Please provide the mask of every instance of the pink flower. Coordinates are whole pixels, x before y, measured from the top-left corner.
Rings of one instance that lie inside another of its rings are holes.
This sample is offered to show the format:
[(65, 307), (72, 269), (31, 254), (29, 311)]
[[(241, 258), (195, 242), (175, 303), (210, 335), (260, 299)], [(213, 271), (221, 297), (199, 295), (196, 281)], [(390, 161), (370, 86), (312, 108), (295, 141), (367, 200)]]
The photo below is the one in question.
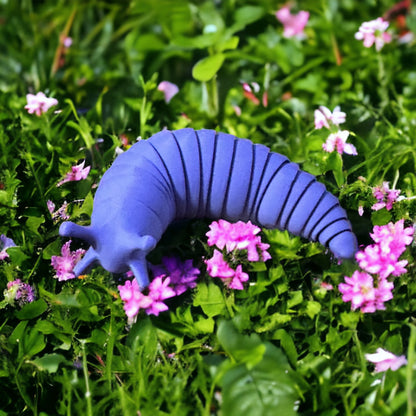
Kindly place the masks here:
[(381, 348), (378, 348), (374, 354), (365, 354), (366, 359), (370, 362), (375, 364), (375, 373), (387, 371), (389, 369), (395, 371), (399, 368), (408, 363), (404, 355), (400, 356), (397, 356), (392, 353)]
[(247, 223), (240, 221), (233, 223), (220, 219), (219, 222), (215, 221), (210, 224), (210, 230), (206, 234), (208, 238), (208, 245), (213, 246), (214, 245), (220, 249), (226, 248), (227, 252), (230, 252), (234, 250), (247, 250), (247, 257), (249, 261), (259, 261), (260, 257), (261, 256), (263, 262), (272, 257), (267, 251), (269, 245), (261, 242), (261, 237), (256, 235), (262, 230), (260, 228), (254, 225), (249, 221)]
[(127, 280), (124, 285), (119, 285), (118, 288), (121, 298), (124, 302), (123, 308), (129, 318), (134, 318), (138, 313), (140, 309), (145, 309), (149, 307), (152, 303), (152, 299), (141, 292), (138, 283), (136, 279), (131, 280), (133, 281)]
[(165, 275), (170, 278), (170, 283), (177, 296), (185, 292), (187, 289), (196, 287), (196, 280), (201, 271), (193, 267), (192, 260), (187, 260), (183, 262), (178, 257), (162, 257), (162, 265), (151, 266), (154, 276)]
[(405, 266), (407, 265), (407, 260), (399, 260), (400, 255), (405, 251), (407, 245), (411, 244), (413, 240), (414, 228), (410, 227), (404, 228), (404, 220), (400, 220), (396, 223), (391, 223), (381, 226), (374, 226), (371, 236), (376, 244), (370, 245), (363, 250), (356, 253), (356, 259), (362, 269), (370, 273), (379, 274), (381, 278), (386, 278), (391, 274), (394, 276), (398, 276), (406, 272)]
[(330, 123), (336, 126), (345, 122), (346, 118), (346, 113), (341, 111), (339, 106), (335, 107), (332, 113), (328, 108), (324, 106), (320, 106), (317, 110), (314, 111), (314, 119), (315, 129), (320, 129), (323, 127), (330, 128)]
[(341, 131), (334, 133), (329, 135), (326, 141), (322, 146), (324, 150), (328, 152), (332, 152), (335, 150), (340, 154), (346, 153), (352, 155), (357, 155), (356, 148), (352, 144), (346, 143), (349, 135), (349, 131), (345, 130)]
[(146, 313), (149, 315), (152, 314), (158, 316), (160, 312), (168, 310), (168, 306), (162, 302), (164, 300), (170, 298), (176, 295), (175, 291), (169, 286), (170, 282), (170, 278), (168, 277), (163, 280), (164, 276), (158, 276), (152, 280), (149, 286), (149, 293), (148, 295), (152, 302), (146, 309)]
[(233, 278), (235, 272), (223, 258), (223, 254), (219, 251), (215, 249), (212, 258), (208, 260), (204, 260), (207, 266), (207, 270), (210, 276), (215, 277), (219, 277), (223, 279)]
[(71, 171), (67, 173), (64, 179), (59, 182), (58, 181), (57, 187), (58, 187), (67, 182), (74, 181), (79, 181), (83, 179), (86, 179), (89, 173), (91, 167), (89, 166), (85, 167), (84, 169), (85, 159), (83, 162), (78, 165), (74, 166), (72, 166)]
[(276, 18), (282, 23), (284, 27), (284, 31), (283, 36), (287, 38), (294, 37), (301, 39), (305, 38), (304, 29), (308, 21), (309, 17), (309, 12), (305, 11), (301, 11), (296, 14), (291, 14), (289, 7), (285, 6), (278, 10), (275, 14)]
[(376, 50), (380, 51), (384, 44), (391, 42), (392, 36), (386, 31), (390, 23), (382, 18), (380, 17), (374, 20), (362, 23), (360, 27), (358, 32), (356, 32), (355, 37), (358, 40), (363, 40), (363, 45), (369, 49), (375, 43)]
[(342, 299), (345, 302), (351, 302), (351, 309), (355, 310), (359, 308), (364, 313), (371, 313), (377, 310), (385, 310), (384, 302), (385, 302), (393, 298), (392, 291), (394, 287), (393, 283), (389, 282), (385, 279), (378, 279), (377, 285), (374, 287), (374, 279), (370, 274), (363, 272), (355, 271), (351, 277), (345, 277), (345, 283), (340, 283), (338, 287), (339, 291), (343, 294)]
[(119, 285), (118, 288), (121, 299), (125, 302), (123, 307), (129, 319), (133, 319), (139, 312), (143, 308), (148, 315), (154, 315), (158, 316), (160, 312), (168, 310), (168, 306), (162, 301), (168, 298), (175, 296), (174, 290), (169, 286), (170, 282), (170, 277), (163, 280), (164, 276), (157, 276), (150, 284), (148, 288), (148, 295), (143, 294), (140, 289), (136, 279), (126, 281), (124, 285)]
[(169, 103), (174, 96), (179, 92), (179, 89), (177, 85), (172, 83), (168, 81), (164, 81), (160, 82), (157, 88), (160, 91), (164, 93), (165, 101), (167, 103)]
[(217, 277), (221, 278), (226, 286), (232, 289), (244, 290), (243, 283), (249, 280), (249, 277), (247, 273), (243, 272), (241, 265), (238, 265), (235, 270), (231, 268), (229, 264), (224, 260), (222, 253), (217, 250), (214, 250), (213, 258), (205, 261), (207, 266), (207, 270), (208, 274), (212, 277)]
[(60, 281), (64, 281), (75, 278), (73, 271), (73, 269), (86, 251), (83, 249), (79, 249), (73, 252), (71, 252), (70, 248), (71, 240), (70, 240), (64, 244), (61, 249), (61, 256), (51, 256), (51, 263), (56, 273), (54, 277)]
[(373, 195), (378, 201), (371, 208), (376, 211), (381, 209), (385, 207), (387, 210), (391, 210), (394, 202), (396, 201), (399, 196), (401, 192), (400, 190), (389, 189), (389, 182), (383, 182), (382, 186), (378, 186), (373, 188)]
[(7, 254), (7, 249), (11, 247), (15, 247), (16, 245), (12, 239), (7, 237), (3, 234), (1, 234), (0, 237), (0, 261), (1, 261), (9, 257), (8, 252)]
[(396, 277), (406, 272), (405, 266), (407, 265), (407, 261), (403, 260), (399, 261), (396, 255), (390, 252), (383, 252), (379, 244), (376, 244), (367, 246), (363, 251), (358, 251), (356, 254), (356, 259), (361, 269), (373, 274), (377, 274), (382, 278), (388, 278), (391, 274)]
[(243, 283), (249, 280), (249, 275), (242, 270), (242, 266), (240, 265), (239, 264), (234, 272), (234, 276), (230, 279), (227, 279), (224, 281), (226, 285), (227, 286), (231, 289), (242, 290), (244, 289)]
[(37, 116), (41, 116), (41, 115), (49, 110), (49, 108), (58, 104), (58, 100), (54, 98), (47, 98), (43, 92), (39, 92), (35, 95), (31, 94), (26, 94), (27, 104), (24, 108), (31, 114), (35, 113)]
[(373, 227), (373, 231), (370, 235), (374, 241), (380, 245), (382, 252), (392, 254), (398, 258), (405, 250), (407, 245), (411, 244), (413, 240), (414, 228), (410, 227), (404, 228), (404, 220), (402, 219), (395, 223), (391, 222), (386, 225)]

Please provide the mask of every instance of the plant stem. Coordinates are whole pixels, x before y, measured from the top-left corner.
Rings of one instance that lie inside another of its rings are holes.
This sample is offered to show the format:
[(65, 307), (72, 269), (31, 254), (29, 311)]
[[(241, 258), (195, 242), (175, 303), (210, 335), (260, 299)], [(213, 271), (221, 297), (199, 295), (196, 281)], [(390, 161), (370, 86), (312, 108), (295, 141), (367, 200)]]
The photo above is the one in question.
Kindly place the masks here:
[(202, 83), (203, 95), (202, 100), (203, 104), (203, 108), (211, 118), (217, 116), (218, 112), (218, 93), (217, 78), (215, 75), (210, 81)]
[(46, 201), (44, 196), (45, 194), (42, 186), (40, 182), (34, 166), (34, 164), (31, 153), (31, 149), (29, 149), (29, 151), (24, 154), (24, 156), (29, 166), (31, 172), (34, 178), (37, 190), (38, 190), (40, 199), (43, 201), (45, 207), (46, 205)]
[(85, 340), (81, 340), (80, 343), (81, 343), (82, 355), (82, 363), (84, 376), (86, 392), (85, 391), (85, 396), (87, 404), (87, 416), (93, 416), (92, 407), (91, 393), (88, 374), (88, 370), (86, 353), (85, 348)]
[(110, 392), (112, 389), (112, 362), (115, 340), (114, 319), (114, 309), (111, 303), (110, 327), (109, 325), (108, 337), (109, 336), (107, 344), (107, 355), (106, 359), (107, 363), (105, 368), (108, 385)]
[(384, 62), (381, 53), (377, 53), (378, 69), (378, 78), (380, 85), (380, 89), (379, 87), (381, 101), (380, 106), (383, 111), (386, 106), (387, 106), (389, 101), (388, 90), (388, 85), (385, 68)]
[(414, 414), (413, 409), (414, 407), (412, 395), (413, 377), (413, 370), (415, 363), (416, 333), (416, 328), (414, 325), (410, 325), (410, 336), (407, 357), (408, 361), (406, 371), (406, 385), (407, 407), (407, 416), (413, 416)]

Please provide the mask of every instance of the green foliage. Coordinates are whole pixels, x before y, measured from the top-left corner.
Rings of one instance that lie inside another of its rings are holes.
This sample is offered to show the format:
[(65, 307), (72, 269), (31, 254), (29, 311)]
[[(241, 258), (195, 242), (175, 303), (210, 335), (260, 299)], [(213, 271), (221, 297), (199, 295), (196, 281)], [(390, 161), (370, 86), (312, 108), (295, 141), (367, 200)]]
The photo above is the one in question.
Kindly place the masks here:
[[(170, 311), (150, 317), (141, 312), (135, 323), (128, 322), (116, 288), (122, 281), (99, 268), (82, 278), (59, 283), (55, 278), (50, 258), (59, 254), (64, 241), (57, 236), (61, 219), (47, 209), (50, 200), (76, 223), (89, 224), (95, 190), (103, 173), (115, 159), (117, 151), (124, 151), (140, 137), (145, 139), (164, 128), (213, 128), (253, 140), (285, 155), (322, 181), (340, 199), (350, 218), (361, 245), (370, 244), (371, 227), (402, 219), (410, 226), (416, 217), (415, 94), (416, 90), (415, 41), (398, 43), (396, 37), (378, 53), (353, 37), (360, 24), (383, 15), (394, 3), (390, 1), (340, 1), (294, 2), (294, 9), (311, 12), (304, 39), (286, 38), (274, 14), (285, 2), (228, 0), (220, 2), (186, 0), (58, 1), (0, 1), (0, 232), (17, 244), (7, 250), (8, 258), (0, 261), (0, 297), (7, 289), (7, 283), (19, 279), (35, 287), (37, 300), (21, 306), (0, 298), (0, 415), (241, 415), (360, 415), (413, 415), (416, 410), (416, 381), (413, 372), (416, 362), (416, 294), (414, 244), (405, 252), (408, 273), (394, 279), (394, 298), (386, 304), (386, 310), (370, 314), (354, 311), (342, 300), (338, 285), (357, 268), (353, 263), (336, 264), (322, 246), (277, 230), (263, 230), (262, 237), (270, 246), (272, 260), (246, 265), (251, 278), (244, 291), (232, 291), (205, 273), (203, 260), (208, 252), (205, 221), (197, 221), (166, 233), (151, 260), (155, 262), (163, 255), (178, 252), (202, 269), (197, 288), (167, 302)], [(339, 104), (348, 117), (342, 128), (351, 131), (348, 141), (357, 147), (358, 156), (324, 152), (322, 146), (330, 131), (314, 129), (314, 111), (320, 104), (332, 109)], [(408, 364), (395, 371), (376, 373), (364, 356), (379, 348), (406, 355)], [(389, 210), (373, 211), (373, 188), (387, 181), (404, 196)], [(60, 102), (40, 117), (25, 111), (26, 94), (42, 91)], [(68, 171), (83, 160), (91, 169), (87, 179), (56, 186)], [(179, 92), (168, 104), (157, 85), (164, 79), (179, 85)], [(416, 11), (413, 5), (405, 19), (410, 32), (416, 33)], [(252, 86), (252, 98), (245, 96), (242, 83)], [(71, 248), (87, 248), (74, 239)], [(398, 34), (397, 22), (391, 22), (391, 31)], [(66, 37), (73, 39), (69, 48), (62, 43)]]

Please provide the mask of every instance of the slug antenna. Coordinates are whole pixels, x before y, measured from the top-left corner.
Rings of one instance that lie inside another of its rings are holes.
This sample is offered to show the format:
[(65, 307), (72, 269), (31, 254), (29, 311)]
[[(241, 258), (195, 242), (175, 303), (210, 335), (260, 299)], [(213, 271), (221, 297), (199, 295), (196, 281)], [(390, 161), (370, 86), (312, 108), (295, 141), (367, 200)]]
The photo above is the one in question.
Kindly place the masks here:
[(95, 251), (91, 246), (87, 251), (83, 258), (76, 264), (73, 270), (73, 274), (74, 273), (76, 277), (82, 274), (90, 268), (95, 263), (98, 261), (98, 257), (96, 252)]
[(129, 264), (130, 269), (133, 273), (139, 285), (140, 290), (142, 290), (149, 285), (149, 281), (147, 265), (147, 264), (146, 260), (132, 260)]
[(72, 222), (68, 221), (61, 224), (59, 231), (60, 236), (67, 237), (73, 237), (81, 239), (87, 242), (92, 246), (95, 240), (91, 227), (81, 226)]

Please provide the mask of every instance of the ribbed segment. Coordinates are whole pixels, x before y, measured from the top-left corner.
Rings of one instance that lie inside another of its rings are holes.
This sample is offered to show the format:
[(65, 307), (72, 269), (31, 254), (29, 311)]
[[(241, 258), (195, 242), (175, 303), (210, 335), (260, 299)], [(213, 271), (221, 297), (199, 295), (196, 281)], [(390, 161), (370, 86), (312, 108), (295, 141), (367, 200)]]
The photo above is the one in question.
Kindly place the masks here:
[(101, 263), (107, 270), (114, 272), (124, 272), (130, 267), (134, 272), (141, 286), (146, 286), (148, 282), (145, 256), (156, 244), (171, 222), (176, 219), (206, 217), (213, 219), (225, 219), (232, 222), (249, 220), (262, 227), (285, 229), (294, 234), (319, 242), (329, 247), (337, 258), (353, 258), (357, 248), (357, 243), (346, 214), (335, 197), (311, 175), (301, 170), (284, 156), (270, 151), (267, 147), (223, 133), (217, 133), (213, 130), (195, 130), (188, 128), (172, 132), (165, 130), (144, 141), (137, 142), (130, 150), (119, 156), (103, 177), (96, 193), (90, 227), (82, 227), (68, 222), (61, 225), (60, 233), (64, 236), (72, 236), (84, 239), (93, 246), (75, 269), (77, 275), (97, 263)]

